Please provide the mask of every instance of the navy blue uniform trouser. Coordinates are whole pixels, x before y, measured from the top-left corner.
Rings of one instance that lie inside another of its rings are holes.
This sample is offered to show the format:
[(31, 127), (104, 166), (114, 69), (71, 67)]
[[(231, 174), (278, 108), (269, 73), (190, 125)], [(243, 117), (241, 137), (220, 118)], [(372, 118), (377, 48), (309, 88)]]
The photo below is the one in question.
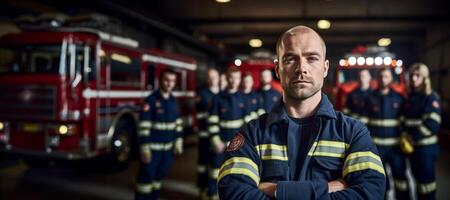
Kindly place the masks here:
[(207, 167), (210, 162), (211, 153), (210, 148), (210, 143), (209, 138), (205, 137), (199, 137), (198, 152), (198, 156), (197, 177), (197, 186), (202, 190), (207, 188), (208, 186), (208, 178)]
[(416, 180), (417, 184), (417, 188), (418, 198), (421, 200), (432, 200), (436, 199), (436, 193), (435, 170), (435, 162), (437, 158), (438, 154), (438, 147), (437, 143), (432, 145), (422, 146), (415, 146), (415, 149), (413, 153), (410, 157), (412, 172)]
[[(405, 199), (406, 200), (410, 199), (409, 194), (409, 189), (407, 180), (406, 175), (406, 157), (401, 150), (399, 146), (377, 146), (379, 153), (380, 157), (382, 161), (386, 172), (386, 165), (390, 166), (394, 180), (395, 195), (397, 200), (401, 200)], [(390, 187), (390, 181), (386, 179), (386, 192)]]
[(147, 164), (141, 163), (137, 179), (137, 184), (151, 184), (153, 189), (149, 192), (142, 193), (138, 191), (135, 198), (137, 200), (156, 200), (159, 194), (162, 179), (166, 176), (168, 172), (173, 161), (173, 150), (163, 151), (156, 151), (152, 150), (152, 157), (151, 162)]

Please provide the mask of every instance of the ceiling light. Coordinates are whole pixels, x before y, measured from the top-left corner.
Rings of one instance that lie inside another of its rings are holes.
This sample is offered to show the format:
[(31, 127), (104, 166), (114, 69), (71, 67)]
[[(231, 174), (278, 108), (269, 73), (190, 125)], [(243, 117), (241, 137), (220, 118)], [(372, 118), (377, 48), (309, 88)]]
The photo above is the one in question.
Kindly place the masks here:
[(321, 19), (323, 20), (319, 20), (317, 23), (317, 27), (320, 29), (329, 29), (331, 26), (331, 22), (328, 20), (327, 20)]
[(357, 64), (361, 66), (365, 64), (365, 58), (363, 57), (358, 57), (357, 60)]
[(232, 0), (216, 0), (216, 2), (221, 3), (227, 3), (231, 1)]
[(261, 47), (263, 43), (261, 39), (253, 38), (255, 39), (250, 39), (249, 41), (249, 45), (254, 48), (256, 48)]
[(380, 38), (378, 41), (378, 46), (385, 47), (390, 45), (391, 43), (391, 39), (389, 38)]
[(379, 57), (376, 57), (374, 61), (375, 65), (381, 65), (383, 62), (383, 58)]
[(370, 57), (367, 57), (366, 60), (366, 64), (370, 66), (374, 64), (374, 58)]
[(239, 59), (235, 59), (234, 62), (235, 66), (241, 66), (242, 65), (242, 61)]
[(383, 60), (384, 65), (390, 65), (392, 61), (392, 58), (390, 57), (385, 57)]
[(352, 66), (356, 64), (357, 60), (355, 57), (349, 57), (348, 60), (349, 65)]

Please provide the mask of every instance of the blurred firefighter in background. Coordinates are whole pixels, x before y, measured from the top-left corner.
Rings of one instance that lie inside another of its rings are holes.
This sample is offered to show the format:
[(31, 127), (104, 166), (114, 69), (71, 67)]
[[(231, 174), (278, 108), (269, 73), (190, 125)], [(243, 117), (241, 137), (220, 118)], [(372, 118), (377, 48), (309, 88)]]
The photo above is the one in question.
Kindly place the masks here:
[(208, 129), (210, 136), (210, 140), (213, 151), (211, 166), (209, 172), (209, 185), (208, 196), (212, 199), (218, 199), (217, 190), (217, 180), (220, 167), (224, 159), (224, 151), (229, 142), (237, 131), (242, 127), (245, 122), (244, 118), (247, 116), (248, 112), (247, 112), (243, 95), (239, 89), (242, 75), (238, 68), (229, 68), (226, 73), (228, 85), (226, 90), (221, 92), (217, 96), (213, 98), (213, 105), (208, 117)]
[(258, 110), (258, 114), (259, 116), (265, 113), (267, 113), (271, 111), (272, 107), (275, 103), (281, 99), (281, 95), (277, 90), (273, 89), (271, 83), (273, 79), (273, 76), (271, 70), (267, 69), (261, 72), (261, 76), (260, 80), (262, 85), (260, 92), (261, 99), (262, 105), (262, 109)]
[[(394, 181), (395, 193), (396, 199), (400, 200), (405, 199), (410, 199), (409, 196), (406, 174), (406, 159), (400, 147), (401, 123), (402, 110), (404, 99), (401, 95), (390, 88), (393, 79), (391, 70), (388, 68), (380, 69), (379, 76), (379, 88), (373, 92), (368, 102), (367, 107), (368, 127), (371, 133), (373, 142), (378, 148), (380, 156), (385, 168), (389, 164)], [(386, 192), (390, 189), (389, 178), (386, 182)]]
[(141, 157), (140, 168), (138, 173), (135, 199), (140, 200), (157, 199), (161, 186), (161, 182), (169, 170), (173, 160), (173, 154), (182, 154), (183, 150), (182, 123), (180, 116), (177, 100), (172, 95), (172, 91), (176, 83), (176, 72), (170, 69), (164, 69), (159, 76), (159, 83), (160, 89), (155, 91), (149, 96), (145, 100), (141, 115), (141, 120), (139, 124), (139, 140)]
[(242, 87), (243, 97), (245, 101), (247, 108), (248, 113), (245, 119), (246, 123), (247, 122), (251, 120), (259, 118), (258, 117), (258, 111), (261, 107), (261, 99), (259, 95), (256, 91), (253, 90), (253, 86), (254, 82), (253, 78), (251, 74), (245, 74), (243, 77), (242, 83)]
[(353, 117), (354, 118), (359, 120), (365, 124), (369, 123), (368, 122), (367, 113), (367, 106), (366, 104), (369, 99), (371, 95), (372, 91), (370, 87), (371, 77), (369, 70), (365, 69), (364, 69), (359, 72), (359, 86), (348, 95), (346, 103), (344, 109), (343, 107), (343, 112), (348, 115)]
[(417, 192), (419, 199), (436, 199), (435, 164), (438, 154), (437, 133), (440, 127), (441, 121), (441, 106), (439, 96), (432, 90), (430, 76), (428, 67), (422, 63), (416, 63), (411, 66), (409, 83), (410, 89), (409, 98), (404, 106), (405, 128), (414, 146), (414, 149), (410, 157), (412, 172), (417, 184)]
[(220, 91), (225, 91), (227, 89), (228, 85), (227, 75), (223, 73), (221, 74), (220, 75)]
[(199, 90), (197, 100), (196, 98), (197, 117), (199, 129), (198, 138), (198, 150), (197, 181), (197, 185), (200, 190), (200, 199), (205, 199), (207, 191), (208, 185), (208, 181), (207, 166), (210, 162), (211, 153), (210, 151), (209, 134), (207, 130), (207, 122), (208, 112), (212, 107), (212, 101), (213, 97), (217, 95), (220, 91), (219, 80), (220, 82), (220, 77), (219, 73), (217, 69), (211, 68), (207, 70), (207, 86)]

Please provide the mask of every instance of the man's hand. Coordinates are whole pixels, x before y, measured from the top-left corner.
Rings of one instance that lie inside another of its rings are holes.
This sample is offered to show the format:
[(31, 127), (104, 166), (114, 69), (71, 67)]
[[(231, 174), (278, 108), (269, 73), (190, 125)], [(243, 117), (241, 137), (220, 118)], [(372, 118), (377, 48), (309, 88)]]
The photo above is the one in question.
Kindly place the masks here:
[(329, 193), (340, 191), (346, 189), (348, 187), (344, 180), (342, 179), (338, 179), (330, 182), (328, 182), (328, 189)]
[(277, 184), (276, 183), (266, 182), (261, 182), (258, 187), (260, 191), (261, 191), (266, 195), (270, 197), (274, 197), (274, 194), (276, 190), (277, 186)]
[(151, 161), (151, 151), (144, 151), (146, 152), (141, 152), (141, 159), (142, 163), (147, 164), (149, 164)]

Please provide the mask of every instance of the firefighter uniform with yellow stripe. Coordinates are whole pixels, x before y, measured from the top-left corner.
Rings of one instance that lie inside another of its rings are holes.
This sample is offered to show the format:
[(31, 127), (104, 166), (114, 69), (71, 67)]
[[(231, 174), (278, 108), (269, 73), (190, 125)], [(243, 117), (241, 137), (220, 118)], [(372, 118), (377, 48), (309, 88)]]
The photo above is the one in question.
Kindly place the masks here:
[(419, 199), (436, 199), (435, 165), (434, 164), (438, 155), (437, 133), (440, 127), (441, 121), (441, 114), (440, 101), (438, 95), (434, 92), (429, 95), (415, 92), (411, 93), (407, 102), (404, 107), (404, 115), (405, 119), (404, 123), (406, 128), (407, 133), (411, 136), (414, 146), (414, 151), (410, 157), (412, 171), (417, 183), (417, 191)]
[[(399, 94), (392, 90), (391, 90), (386, 94), (382, 94), (380, 90), (375, 90), (367, 105), (368, 115), (369, 120), (368, 123), (368, 127), (371, 133), (373, 141), (377, 147), (384, 165), (389, 165), (391, 169), (393, 178), (394, 179), (395, 195), (397, 199), (410, 199), (408, 189), (408, 185), (406, 175), (406, 158), (400, 147), (401, 123), (402, 108), (404, 103), (404, 98)], [(389, 181), (387, 181), (387, 190), (390, 189)]]
[(199, 131), (198, 137), (199, 137), (198, 151), (197, 180), (197, 185), (202, 191), (207, 189), (208, 185), (208, 179), (207, 166), (210, 162), (211, 153), (210, 150), (209, 134), (207, 130), (207, 123), (208, 111), (211, 110), (213, 97), (217, 95), (208, 88), (203, 88), (198, 93), (197, 104), (196, 109), (197, 107), (197, 119)]
[(260, 109), (258, 110), (258, 114), (259, 116), (267, 112), (270, 112), (272, 108), (273, 105), (281, 99), (281, 94), (277, 91), (271, 87), (270, 89), (261, 89), (259, 93), (260, 93), (261, 100), (260, 100), (262, 103), (262, 109)]
[[(216, 145), (221, 142), (228, 143), (232, 139), (234, 135), (244, 124), (249, 117), (245, 100), (242, 93), (239, 91), (234, 93), (230, 93), (227, 91), (223, 91), (213, 98), (213, 106), (208, 117), (208, 130), (210, 134), (210, 139), (211, 145)], [(214, 153), (212, 157), (211, 167), (209, 176), (210, 176), (208, 196), (215, 196), (217, 193), (217, 186), (216, 186), (219, 168), (224, 160), (224, 153), (218, 154)]]
[(353, 91), (348, 95), (346, 103), (344, 109), (343, 107), (343, 112), (348, 115), (356, 119), (358, 119), (365, 124), (369, 123), (368, 122), (367, 113), (367, 105), (366, 105), (371, 96), (372, 91), (370, 88), (366, 90), (362, 90), (361, 88), (357, 88), (357, 89)]
[(139, 141), (141, 154), (147, 154), (151, 155), (151, 159), (150, 163), (141, 163), (137, 178), (136, 199), (156, 199), (161, 187), (161, 182), (167, 173), (173, 161), (173, 150), (174, 146), (182, 145), (182, 123), (179, 112), (177, 100), (171, 95), (167, 100), (162, 96), (159, 90), (157, 90), (146, 99), (144, 109), (141, 115), (141, 120), (139, 126)]
[[(221, 199), (271, 199), (258, 189), (259, 182), (270, 182), (278, 184), (275, 194), (276, 199), (380, 199), (384, 198), (385, 182), (385, 172), (380, 158), (377, 153), (376, 146), (372, 143), (369, 132), (365, 126), (360, 122), (335, 111), (325, 94), (322, 94), (322, 99), (316, 112), (313, 116), (294, 125), (290, 123), (297, 123), (288, 116), (282, 102), (275, 104), (271, 112), (263, 115), (257, 120), (252, 121), (238, 133), (227, 148), (225, 161), (221, 167), (218, 182), (219, 194)], [(347, 189), (332, 193), (328, 193), (328, 182), (332, 181), (343, 178), (348, 185)], [(300, 135), (309, 135), (305, 137)]]

